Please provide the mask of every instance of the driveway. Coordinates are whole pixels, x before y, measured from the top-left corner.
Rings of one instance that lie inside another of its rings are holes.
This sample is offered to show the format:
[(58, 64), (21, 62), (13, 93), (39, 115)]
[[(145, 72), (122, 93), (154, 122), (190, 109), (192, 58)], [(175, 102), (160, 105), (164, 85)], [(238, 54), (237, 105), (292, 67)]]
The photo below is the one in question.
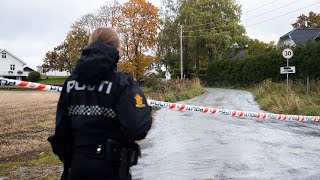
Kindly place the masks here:
[[(142, 146), (142, 157), (139, 161), (138, 165), (132, 168), (133, 179), (238, 179), (320, 179), (320, 123), (308, 122), (288, 122), (272, 120), (264, 120), (248, 119), (219, 115), (214, 115), (195, 112), (179, 111), (167, 109), (161, 109), (156, 112), (153, 126)], [(186, 104), (255, 112), (261, 112), (251, 93), (246, 91), (211, 88), (207, 88), (206, 93), (200, 96), (186, 101), (180, 102)]]

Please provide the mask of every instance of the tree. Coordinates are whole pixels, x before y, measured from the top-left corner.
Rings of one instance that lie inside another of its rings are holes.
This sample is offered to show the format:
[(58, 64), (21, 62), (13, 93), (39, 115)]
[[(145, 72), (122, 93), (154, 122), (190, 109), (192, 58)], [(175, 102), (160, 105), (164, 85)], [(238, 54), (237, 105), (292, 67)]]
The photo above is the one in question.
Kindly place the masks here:
[(310, 11), (308, 16), (304, 14), (300, 15), (295, 23), (294, 23), (291, 25), (295, 28), (320, 28), (320, 13), (318, 14), (314, 12)]
[(276, 49), (276, 45), (275, 45), (274, 41), (270, 41), (269, 43), (266, 43), (257, 39), (250, 39), (247, 44), (245, 50), (245, 54), (248, 55), (257, 55), (262, 53), (267, 52), (273, 49)]
[(74, 24), (71, 28), (65, 39), (61, 44), (54, 48), (54, 50), (52, 51), (47, 52), (44, 61), (43, 67), (47, 70), (64, 70), (70, 72), (72, 71), (74, 67), (76, 62), (79, 58), (81, 54), (83, 48), (88, 44), (88, 40), (89, 36), (87, 32), (79, 27), (78, 24)]
[(194, 52), (194, 55), (197, 77), (199, 73), (200, 60), (205, 58), (206, 55), (210, 64), (215, 60), (219, 60), (227, 58), (243, 49), (248, 39), (245, 35), (245, 29), (240, 23), (240, 19), (241, 13), (240, 6), (236, 4), (234, 0), (199, 0), (195, 1), (191, 0), (181, 0), (181, 6), (179, 12), (180, 14), (178, 18), (184, 30), (184, 46), (189, 48), (184, 50), (184, 52)]
[(180, 49), (179, 48), (180, 44), (179, 46), (180, 39), (178, 35), (180, 33), (178, 30), (178, 24), (175, 22), (170, 20), (170, 18), (166, 17), (162, 28), (158, 36), (158, 49), (157, 54), (159, 58), (161, 63), (165, 65), (167, 69), (178, 69), (180, 65), (179, 56)]
[(80, 58), (81, 53), (84, 47), (85, 48), (88, 44), (89, 34), (83, 29), (82, 28), (75, 25), (73, 25), (65, 40), (65, 45), (67, 56), (66, 66), (67, 70), (71, 71), (75, 65), (76, 61)]
[(113, 0), (113, 2), (111, 3), (106, 4), (101, 7), (100, 8), (97, 13), (96, 20), (98, 25), (99, 24), (101, 26), (116, 27), (118, 23), (121, 18), (121, 6), (118, 2), (117, 0)]
[(131, 72), (137, 80), (141, 79), (144, 73), (146, 67), (150, 65), (154, 60), (151, 56), (146, 55), (147, 52), (156, 45), (157, 39), (157, 32), (159, 25), (160, 20), (159, 18), (158, 9), (150, 3), (145, 0), (130, 0), (121, 7), (121, 18), (118, 25), (122, 40), (123, 47), (122, 50), (122, 61), (119, 65), (119, 69), (124, 71)]
[(84, 15), (80, 17), (80, 19), (73, 24), (73, 26), (76, 26), (84, 30), (90, 34), (92, 33), (94, 29), (100, 26), (101, 26), (98, 21), (97, 19), (98, 19), (96, 15), (93, 13), (88, 13)]
[(160, 63), (165, 65), (166, 69), (171, 70), (174, 75), (175, 73), (175, 69), (179, 69), (180, 65), (180, 40), (179, 33), (180, 35), (179, 23), (177, 20), (177, 9), (179, 8), (177, 3), (173, 0), (162, 0), (162, 8), (160, 12), (160, 13), (162, 17), (162, 23), (160, 26), (160, 31), (158, 35), (157, 54), (158, 59), (159, 57)]

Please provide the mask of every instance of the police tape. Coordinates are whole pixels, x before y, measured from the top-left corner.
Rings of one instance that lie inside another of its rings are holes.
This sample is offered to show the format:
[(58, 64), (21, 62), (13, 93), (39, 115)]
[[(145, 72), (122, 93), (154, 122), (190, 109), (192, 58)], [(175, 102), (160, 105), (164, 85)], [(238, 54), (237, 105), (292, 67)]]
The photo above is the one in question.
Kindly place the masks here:
[[(185, 111), (189, 111), (205, 113), (216, 115), (217, 114), (230, 116), (237, 117), (249, 118), (266, 119), (272, 120), (291, 121), (298, 121), (302, 122), (309, 121), (320, 122), (320, 116), (307, 116), (291, 115), (279, 114), (265, 113), (253, 112), (233, 110), (213, 108), (211, 107), (196, 106), (183, 104), (166, 102), (151, 100), (147, 100), (149, 106), (152, 106), (162, 108), (167, 108), (173, 110)], [(0, 85), (12, 86), (16, 86), (30, 88), (34, 89), (58, 92), (62, 91), (62, 87), (42, 84), (24, 81), (14, 80), (3, 78), (0, 77)]]
[(0, 85), (12, 86), (16, 86), (28, 88), (40, 90), (52, 91), (56, 92), (60, 92), (62, 91), (62, 87), (58, 86), (55, 86), (42, 84), (31, 82), (23, 81), (8, 79), (0, 77)]
[(254, 118), (263, 119), (275, 120), (288, 121), (301, 121), (299, 122), (309, 121), (320, 122), (320, 116), (310, 116), (288, 115), (283, 114), (261, 113), (255, 112), (241, 111), (235, 110), (221, 109), (209, 107), (197, 106), (182, 104), (166, 102), (157, 101), (153, 100), (148, 100), (148, 105), (162, 108), (166, 108), (174, 110), (186, 111), (203, 112), (201, 113), (215, 114), (226, 115), (236, 117)]

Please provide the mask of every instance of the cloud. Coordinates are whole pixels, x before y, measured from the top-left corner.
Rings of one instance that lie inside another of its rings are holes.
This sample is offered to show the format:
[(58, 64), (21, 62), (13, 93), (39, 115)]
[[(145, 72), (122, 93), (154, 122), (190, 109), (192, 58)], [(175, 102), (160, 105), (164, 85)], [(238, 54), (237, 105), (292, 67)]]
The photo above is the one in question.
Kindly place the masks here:
[(1, 36), (0, 44), (0, 48), (5, 48), (17, 56), (33, 66), (41, 64), (46, 52), (53, 49), (53, 48), (63, 41), (72, 23), (73, 23), (85, 13), (92, 12), (98, 9), (106, 1), (102, 0), (66, 0), (30, 0), (26, 1), (16, 0), (5, 0), (1, 2), (1, 8), (0, 15), (1, 19), (0, 38)]
[[(1, 0), (1, 8), (0, 15), (1, 19), (0, 38), (0, 48), (5, 48), (26, 62), (34, 68), (41, 64), (46, 52), (51, 50), (63, 41), (72, 23), (86, 13), (93, 12), (103, 5), (114, 0)], [(303, 13), (307, 14), (308, 12), (313, 11), (319, 13), (320, 4), (304, 9), (298, 11), (259, 25), (251, 26), (255, 24), (294, 10), (316, 3), (318, 0), (299, 1), (295, 0), (284, 0), (280, 1), (270, 0), (263, 1), (240, 0), (236, 0), (237, 4), (241, 4), (243, 14), (242, 19), (259, 16), (248, 21), (241, 23), (247, 28), (247, 34), (252, 38), (256, 38), (266, 42), (273, 41), (277, 42), (278, 38), (293, 29), (291, 24), (296, 21), (297, 17)], [(285, 7), (270, 13), (261, 16), (260, 15), (280, 7), (285, 5)], [(160, 0), (148, 0), (157, 6), (160, 6)], [(129, 0), (120, 0), (121, 4)], [(256, 8), (265, 5), (264, 7), (257, 9)], [(276, 1), (268, 5), (265, 4)], [(246, 12), (253, 9), (257, 10)]]
[(302, 14), (308, 14), (310, 11), (319, 12), (320, 3), (306, 8), (303, 8), (318, 2), (317, 0), (302, 1), (294, 0), (288, 0), (278, 1), (272, 0), (264, 1), (262, 4), (261, 1), (253, 1), (239, 0), (236, 2), (242, 3), (243, 13), (242, 20), (242, 24), (247, 28), (247, 33), (251, 38), (255, 38), (266, 42), (273, 41), (277, 42), (280, 37), (293, 29), (294, 28), (290, 25), (296, 21), (298, 16)]

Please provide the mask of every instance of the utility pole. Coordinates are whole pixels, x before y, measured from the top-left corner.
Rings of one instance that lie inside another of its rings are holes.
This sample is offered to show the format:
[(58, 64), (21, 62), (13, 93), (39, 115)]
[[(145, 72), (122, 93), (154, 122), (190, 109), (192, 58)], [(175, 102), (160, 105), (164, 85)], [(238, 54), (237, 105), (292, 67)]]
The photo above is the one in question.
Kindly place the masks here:
[(181, 63), (180, 61), (181, 71), (181, 79), (183, 79), (183, 55), (182, 40), (183, 36), (181, 35), (183, 34), (182, 29), (183, 28), (181, 24), (180, 27), (180, 57)]

